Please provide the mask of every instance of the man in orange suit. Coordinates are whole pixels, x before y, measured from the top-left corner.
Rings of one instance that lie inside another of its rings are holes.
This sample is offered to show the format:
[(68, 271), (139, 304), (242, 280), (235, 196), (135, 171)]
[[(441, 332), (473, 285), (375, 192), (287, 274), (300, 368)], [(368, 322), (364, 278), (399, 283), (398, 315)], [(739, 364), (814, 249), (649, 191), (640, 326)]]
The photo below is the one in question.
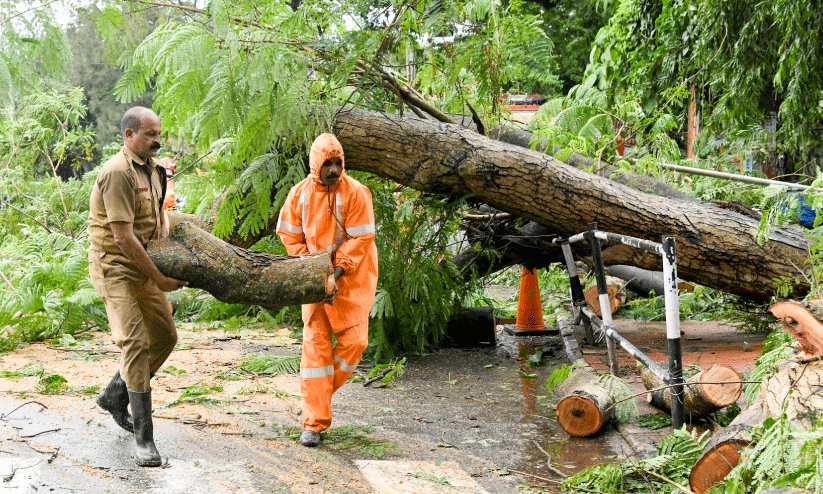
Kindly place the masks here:
[[(302, 317), (304, 325), (301, 367), (301, 391), (305, 404), (305, 416), (300, 443), (309, 448), (321, 443), (320, 433), (330, 427), (332, 421), (331, 400), (333, 393), (343, 385), (355, 370), (368, 343), (368, 329), (369, 315), (376, 291), (378, 276), (378, 262), (375, 241), (375, 223), (371, 193), (369, 189), (345, 173), (345, 161), (342, 146), (332, 134), (320, 134), (312, 145), (309, 157), (310, 175), (291, 189), (279, 217), (277, 232), (290, 255), (308, 255), (325, 250), (331, 257), (338, 291), (332, 301), (302, 305)], [(332, 334), (338, 343), (332, 348)]]

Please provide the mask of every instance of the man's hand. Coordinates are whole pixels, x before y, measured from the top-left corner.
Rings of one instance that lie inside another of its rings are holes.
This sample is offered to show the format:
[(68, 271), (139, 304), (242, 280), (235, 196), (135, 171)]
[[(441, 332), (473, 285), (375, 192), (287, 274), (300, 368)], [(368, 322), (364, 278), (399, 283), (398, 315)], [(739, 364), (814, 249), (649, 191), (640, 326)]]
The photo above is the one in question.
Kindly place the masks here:
[(144, 247), (138, 241), (133, 232), (133, 224), (125, 222), (111, 222), (110, 226), (112, 230), (115, 242), (119, 247), (124, 255), (135, 264), (139, 271), (156, 284), (161, 291), (168, 292), (173, 291), (189, 284), (187, 282), (168, 277), (162, 274), (150, 258)]
[(164, 292), (168, 292), (175, 291), (185, 286), (188, 286), (188, 282), (164, 276), (159, 280), (155, 281), (159, 289)]
[[(334, 268), (334, 273), (335, 283), (345, 274), (345, 269), (339, 266)], [(335, 288), (333, 293), (325, 299), (322, 302), (329, 305), (333, 305), (334, 300), (338, 292), (338, 288), (335, 284)]]

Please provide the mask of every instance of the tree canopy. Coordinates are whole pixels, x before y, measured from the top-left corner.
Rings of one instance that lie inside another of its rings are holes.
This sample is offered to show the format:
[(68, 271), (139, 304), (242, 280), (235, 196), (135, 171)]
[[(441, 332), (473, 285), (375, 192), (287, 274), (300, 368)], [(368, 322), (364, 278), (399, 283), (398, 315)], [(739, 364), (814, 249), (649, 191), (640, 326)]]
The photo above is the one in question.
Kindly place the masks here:
[(786, 154), (792, 166), (786, 171), (791, 172), (810, 161), (819, 164), (822, 143), (823, 107), (820, 103), (823, 85), (818, 54), (823, 50), (823, 35), (818, 28), (823, 18), (823, 13), (807, 3), (788, 0), (777, 0), (773, 2), (712, 0), (697, 2), (681, 0), (654, 1), (648, 0), (622, 0), (616, 13), (598, 35), (593, 47), (585, 84), (596, 86), (614, 95), (621, 94), (640, 101), (649, 114), (655, 109), (676, 115), (684, 125), (690, 87), (694, 85), (704, 125), (718, 134), (748, 133), (759, 132), (765, 120), (775, 114), (778, 125), (775, 135), (777, 152)]

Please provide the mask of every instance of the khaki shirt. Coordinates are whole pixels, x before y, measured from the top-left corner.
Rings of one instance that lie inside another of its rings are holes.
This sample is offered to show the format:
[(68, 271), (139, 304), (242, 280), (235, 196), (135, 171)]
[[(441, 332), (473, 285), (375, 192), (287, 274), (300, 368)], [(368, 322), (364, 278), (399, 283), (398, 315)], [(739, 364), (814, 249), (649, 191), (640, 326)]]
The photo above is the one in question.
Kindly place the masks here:
[(114, 221), (132, 223), (135, 236), (145, 248), (149, 241), (159, 237), (160, 229), (160, 197), (162, 193), (161, 174), (166, 172), (154, 160), (149, 159), (148, 164), (124, 146), (121, 151), (107, 161), (101, 168), (91, 193), (88, 231), (91, 250), (119, 254), (123, 253), (115, 242), (109, 223)]

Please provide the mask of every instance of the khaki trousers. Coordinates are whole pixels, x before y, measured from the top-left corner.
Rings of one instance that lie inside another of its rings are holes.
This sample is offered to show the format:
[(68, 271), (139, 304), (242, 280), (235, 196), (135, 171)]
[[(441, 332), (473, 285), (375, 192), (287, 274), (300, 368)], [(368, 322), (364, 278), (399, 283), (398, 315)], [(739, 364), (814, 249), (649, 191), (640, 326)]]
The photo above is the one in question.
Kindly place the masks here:
[(121, 254), (106, 253), (89, 250), (89, 270), (92, 283), (104, 302), (114, 342), (121, 348), (121, 376), (130, 391), (150, 392), (150, 379), (167, 359), (177, 342), (177, 335), (169, 303), (164, 292), (159, 289), (156, 284), (141, 274), (127, 258)]
[[(304, 324), (301, 366), (301, 392), (305, 406), (304, 429), (320, 432), (329, 428), (332, 421), (331, 402), (332, 396), (350, 377), (360, 361), (362, 354), (368, 345), (368, 321), (342, 330), (333, 330), (321, 302)], [(332, 333), (337, 341), (336, 345), (332, 348)]]

